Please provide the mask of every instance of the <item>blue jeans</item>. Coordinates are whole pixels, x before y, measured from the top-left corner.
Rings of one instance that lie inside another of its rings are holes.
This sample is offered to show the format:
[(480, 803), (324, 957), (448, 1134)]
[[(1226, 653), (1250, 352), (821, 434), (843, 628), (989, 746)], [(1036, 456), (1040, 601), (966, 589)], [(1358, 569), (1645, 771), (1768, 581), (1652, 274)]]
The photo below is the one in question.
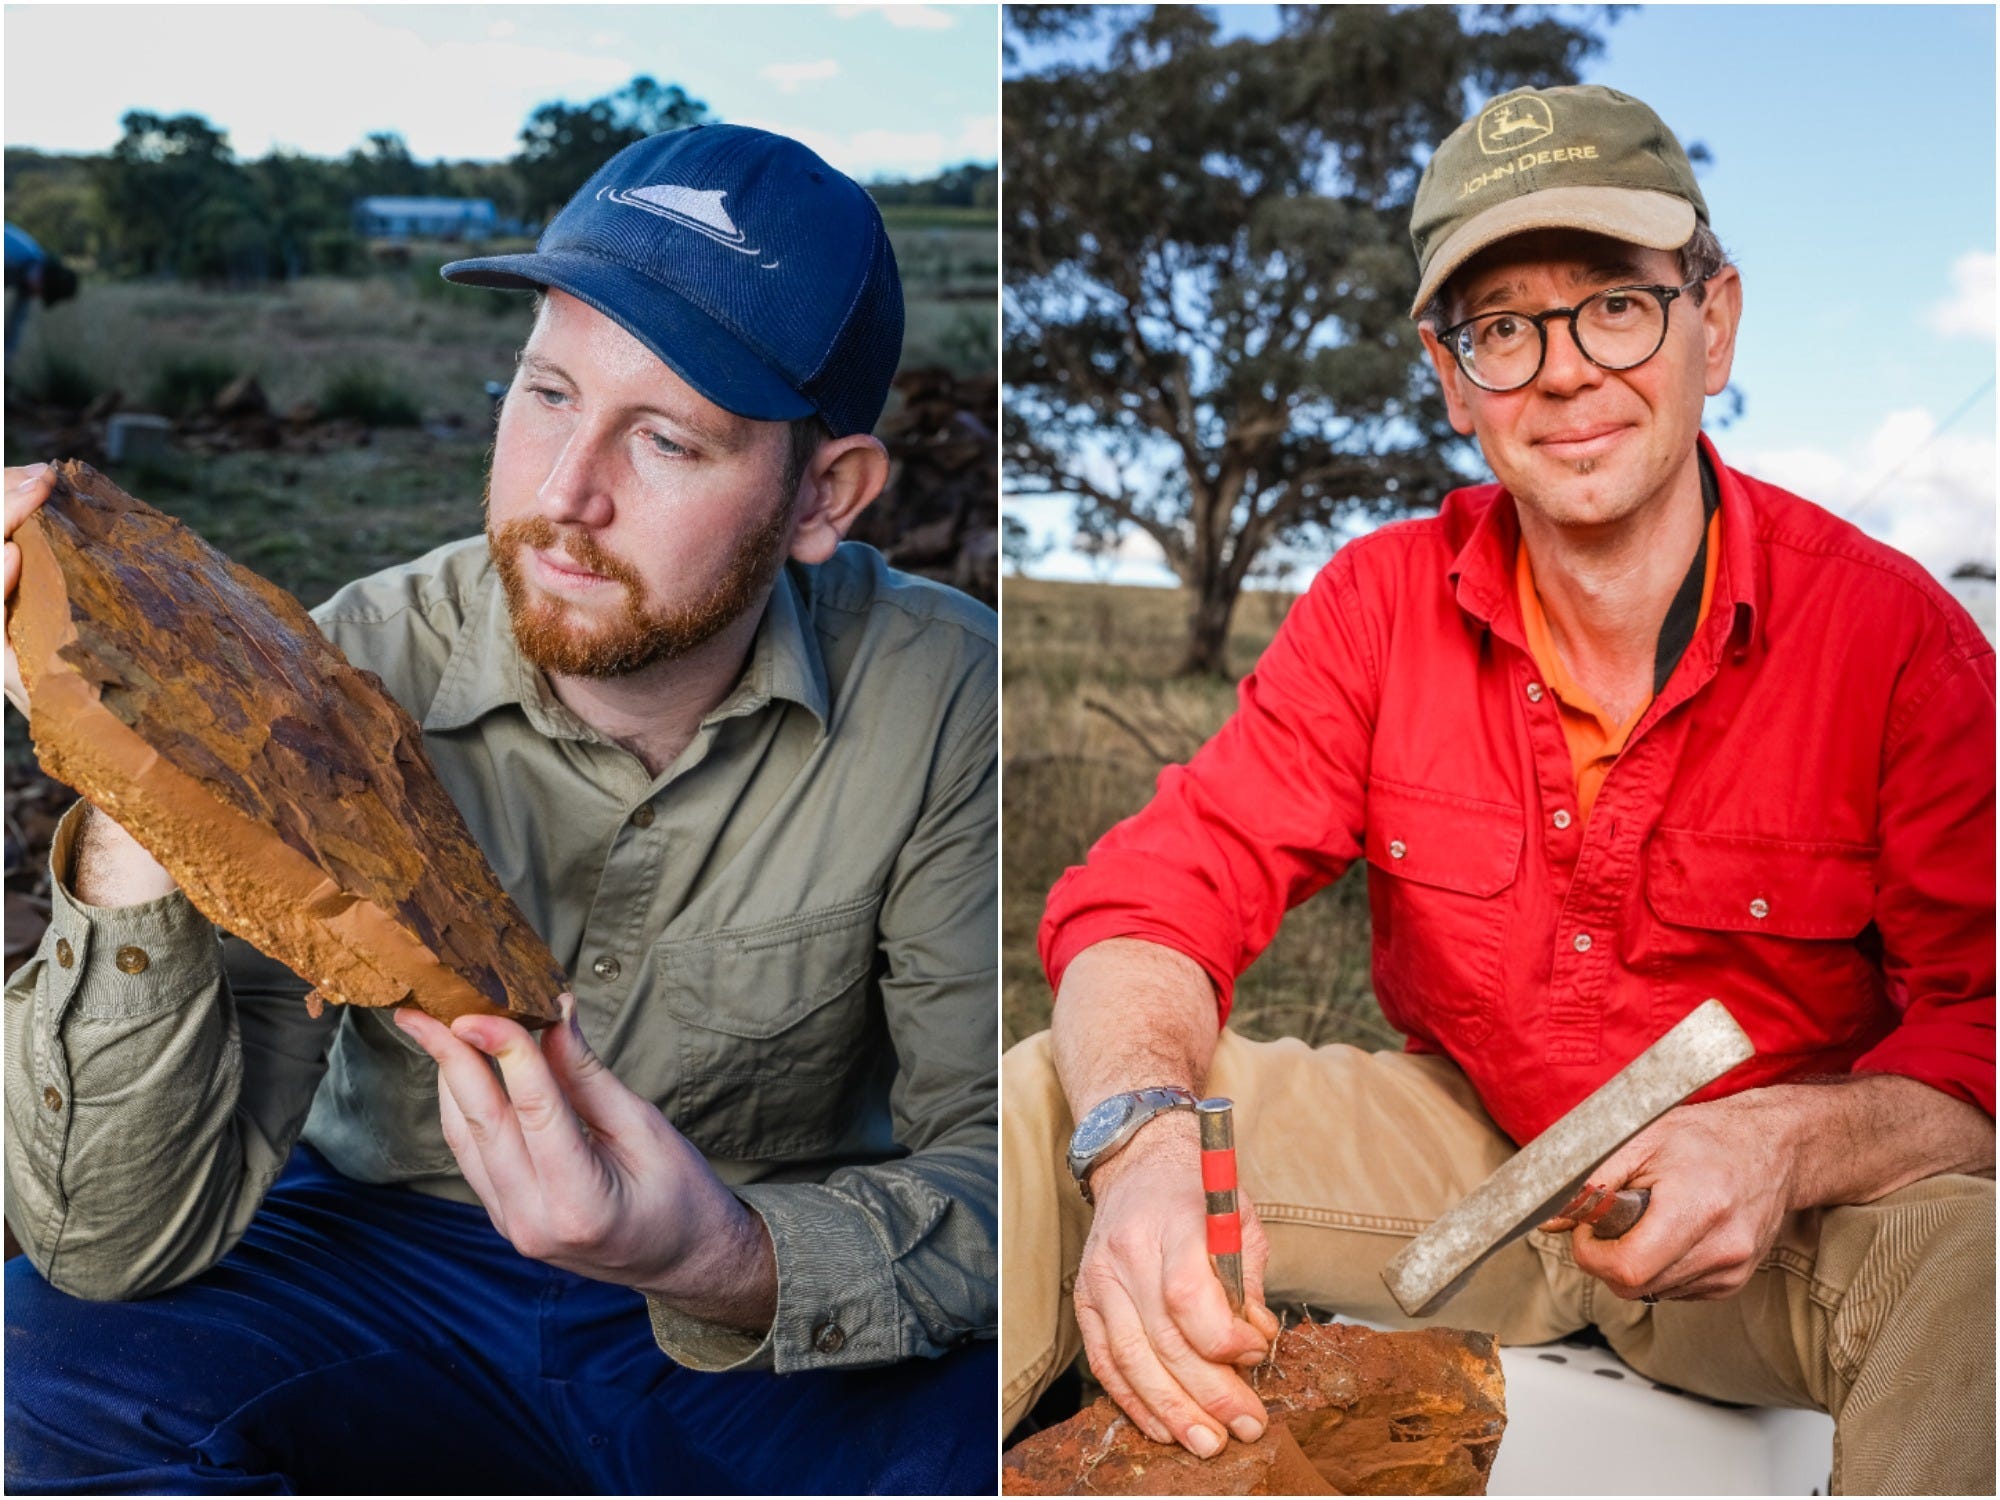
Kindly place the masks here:
[(670, 1362), (654, 1344), (642, 1296), (523, 1258), (494, 1231), (481, 1208), (347, 1180), (301, 1145), (238, 1248), (193, 1282), (141, 1302), (91, 1304), (50, 1289), (23, 1256), (6, 1265), (5, 1488), (14, 1493), (985, 1493), (997, 1489), (997, 1365), (991, 1343), (879, 1370), (796, 1374), (690, 1372)]

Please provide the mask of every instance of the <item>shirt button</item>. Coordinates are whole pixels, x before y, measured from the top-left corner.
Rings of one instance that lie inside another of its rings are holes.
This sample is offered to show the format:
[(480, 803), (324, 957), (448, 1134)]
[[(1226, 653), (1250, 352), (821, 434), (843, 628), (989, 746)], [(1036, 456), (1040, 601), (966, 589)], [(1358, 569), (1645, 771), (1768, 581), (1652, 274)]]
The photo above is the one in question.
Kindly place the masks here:
[(593, 964), (593, 971), (599, 978), (608, 982), (616, 980), (621, 972), (621, 965), (615, 957), (607, 955), (599, 958)]
[(1577, 933), (1573, 940), (1573, 946), (1578, 953), (1588, 952), (1592, 945), (1592, 939), (1588, 933)]
[(1762, 897), (1753, 899), (1749, 905), (1750, 914), (1756, 919), (1761, 920), (1767, 916), (1769, 911), (1769, 905)]
[(59, 938), (55, 945), (55, 954), (59, 966), (65, 969), (72, 967), (74, 962), (74, 954), (71, 946), (67, 939)]
[(1405, 843), (1400, 840), (1392, 840), (1388, 846), (1388, 851), (1391, 857), (1399, 860), (1405, 857), (1407, 851)]
[(645, 804), (636, 809), (632, 814), (630, 820), (633, 826), (643, 829), (650, 827), (654, 821), (655, 813), (651, 804)]
[(845, 1331), (836, 1323), (828, 1322), (815, 1331), (813, 1346), (818, 1352), (828, 1355), (836, 1354), (843, 1348), (845, 1341)]
[(1572, 820), (1570, 813), (1566, 810), (1558, 809), (1553, 815), (1552, 822), (1558, 830), (1569, 828)]
[(53, 1111), (60, 1111), (63, 1101), (61, 1094), (54, 1086), (49, 1086), (44, 1090), (43, 1101), (48, 1108)]
[(1525, 691), (1528, 698), (1532, 703), (1541, 701), (1544, 691), (1542, 685), (1537, 682), (1529, 682), (1526, 687)]
[(146, 970), (149, 966), (149, 957), (143, 949), (136, 946), (125, 946), (118, 949), (114, 960), (117, 968), (126, 974), (135, 975)]

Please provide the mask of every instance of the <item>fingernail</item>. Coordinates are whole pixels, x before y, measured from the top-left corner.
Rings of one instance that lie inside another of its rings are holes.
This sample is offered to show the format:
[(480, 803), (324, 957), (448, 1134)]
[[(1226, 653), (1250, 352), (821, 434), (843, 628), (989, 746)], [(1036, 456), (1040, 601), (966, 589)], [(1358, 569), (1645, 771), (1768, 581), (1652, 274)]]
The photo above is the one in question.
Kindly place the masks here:
[(559, 1013), (563, 1022), (573, 1030), (581, 1031), (576, 1016), (576, 1003), (574, 995), (566, 993), (558, 997)]
[(24, 478), (16, 488), (25, 489), (33, 485), (36, 481), (49, 466), (46, 462), (38, 462), (26, 467)]
[(1239, 1417), (1230, 1423), (1230, 1430), (1243, 1442), (1253, 1443), (1263, 1435), (1264, 1425), (1248, 1415)]
[(1224, 1439), (1212, 1430), (1202, 1426), (1195, 1426), (1188, 1429), (1185, 1439), (1186, 1446), (1200, 1457), (1205, 1458), (1213, 1457), (1224, 1446)]

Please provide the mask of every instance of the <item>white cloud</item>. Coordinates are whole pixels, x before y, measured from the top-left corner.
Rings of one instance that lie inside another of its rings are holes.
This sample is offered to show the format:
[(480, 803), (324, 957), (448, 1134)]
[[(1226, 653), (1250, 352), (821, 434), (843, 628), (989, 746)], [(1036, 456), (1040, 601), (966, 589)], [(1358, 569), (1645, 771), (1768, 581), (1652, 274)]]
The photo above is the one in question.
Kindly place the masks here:
[[(483, 26), (469, 40), (433, 41), (423, 36), (390, 8), (243, 5), (223, 7), (138, 6), (117, 8), (17, 7), (6, 14), (8, 138), (58, 150), (103, 151), (118, 138), (117, 115), (125, 109), (200, 113), (228, 132), (238, 156), (253, 160), (278, 145), (316, 155), (341, 156), (374, 130), (400, 130), (418, 158), (506, 156), (530, 108), (551, 98), (586, 99), (622, 86), (634, 71), (628, 59), (527, 43), (521, 34), (493, 40)], [(82, 31), (116, 14), (115, 45), (92, 46), (90, 100), (83, 102), (59, 69), (29, 66), (30, 58), (80, 55)], [(232, 62), (226, 94), (212, 84), (217, 55)]]
[(489, 24), (486, 34), (490, 39), (499, 40), (505, 40), (513, 37), (518, 29), (517, 25), (513, 20), (500, 19)]
[(809, 62), (768, 64), (759, 70), (759, 76), (775, 82), (783, 93), (794, 93), (805, 83), (833, 78), (840, 73), (840, 65), (835, 59), (822, 59)]
[(878, 15), (894, 27), (906, 29), (941, 30), (950, 28), (957, 23), (945, 8), (927, 5), (843, 4), (833, 7), (838, 19), (847, 20), (871, 14)]
[(1952, 295), (1928, 309), (1926, 321), (1933, 330), (1945, 336), (1995, 340), (1996, 274), (2000, 274), (2000, 263), (1993, 252), (1971, 251), (1958, 257), (1952, 267)]
[(989, 162), (998, 161), (1000, 134), (1000, 117), (996, 114), (969, 117), (965, 119), (957, 141), (957, 148), (968, 158)]
[(1936, 431), (1936, 419), (1928, 411), (1913, 409), (1891, 413), (1867, 436), (1844, 449), (1802, 448), (1733, 455), (1731, 461), (1758, 477), (1799, 494), (1854, 522), (1869, 534), (1912, 557), (1941, 578), (1966, 561), (1995, 560), (1996, 444), (1990, 432)]
[(970, 129), (952, 134), (942, 130), (902, 131), (863, 129), (845, 133), (815, 128), (773, 115), (731, 115), (732, 122), (781, 133), (800, 141), (840, 170), (864, 182), (882, 176), (922, 178), (965, 160), (969, 153), (993, 160), (993, 149), (978, 153), (967, 143), (973, 138)]

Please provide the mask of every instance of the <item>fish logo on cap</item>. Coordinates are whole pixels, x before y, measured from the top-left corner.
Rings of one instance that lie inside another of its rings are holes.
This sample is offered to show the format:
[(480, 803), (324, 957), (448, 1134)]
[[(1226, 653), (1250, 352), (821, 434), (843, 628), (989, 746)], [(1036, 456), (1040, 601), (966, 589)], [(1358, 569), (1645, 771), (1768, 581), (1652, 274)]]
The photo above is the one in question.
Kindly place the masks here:
[(1482, 151), (1488, 155), (1504, 155), (1553, 134), (1554, 126), (1551, 110), (1544, 100), (1534, 97), (1516, 97), (1496, 102), (1480, 116), (1477, 137)]
[[(601, 188), (597, 195), (599, 199), (642, 210), (670, 220), (740, 254), (755, 258), (763, 254), (760, 248), (748, 245), (746, 235), (733, 221), (724, 206), (725, 190), (698, 190), (677, 184), (661, 183), (631, 189)], [(760, 263), (760, 269), (774, 269), (778, 262)]]

